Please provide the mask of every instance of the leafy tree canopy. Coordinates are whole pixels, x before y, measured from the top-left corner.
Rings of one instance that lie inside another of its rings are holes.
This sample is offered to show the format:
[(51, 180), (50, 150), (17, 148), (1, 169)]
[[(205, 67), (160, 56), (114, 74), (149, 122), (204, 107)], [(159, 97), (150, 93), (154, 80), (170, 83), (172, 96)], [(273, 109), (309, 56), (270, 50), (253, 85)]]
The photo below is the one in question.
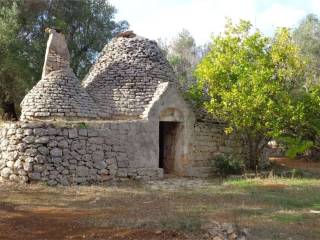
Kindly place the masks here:
[(187, 92), (190, 88), (196, 81), (195, 77), (194, 77), (193, 73), (197, 65), (203, 56), (204, 55), (205, 47), (197, 46), (195, 40), (189, 31), (184, 29), (168, 44), (160, 40), (158, 42), (161, 48), (166, 56), (174, 71), (182, 88), (183, 92)]
[(65, 34), (69, 48), (71, 57), (71, 66), (80, 80), (86, 74), (102, 48), (116, 33), (128, 28), (128, 23), (125, 21), (117, 22), (113, 19), (117, 10), (105, 0), (22, 0), (0, 1), (0, 50), (1, 54), (0, 65), (0, 102), (2, 110), (6, 111), (7, 105), (18, 104), (22, 99), (26, 90), (34, 84), (40, 79), (43, 65), (47, 36), (44, 30), (47, 27), (58, 28)]
[(299, 25), (295, 30), (293, 36), (295, 41), (301, 49), (302, 54), (303, 54), (308, 62), (307, 67), (308, 73), (311, 77), (310, 76), (310, 81), (305, 83), (305, 84), (308, 89), (311, 85), (320, 84), (320, 21), (317, 16), (313, 14), (309, 14), (301, 21)]
[(228, 125), (225, 131), (229, 133), (234, 130), (241, 134), (248, 146), (248, 158), (250, 167), (254, 168), (258, 164), (258, 160), (264, 147), (270, 138), (280, 136), (286, 128), (298, 120), (299, 113), (293, 101), (293, 96), (298, 94), (301, 84), (305, 78), (305, 64), (297, 46), (293, 42), (290, 30), (283, 28), (278, 29), (274, 38), (268, 38), (259, 31), (252, 28), (251, 22), (241, 21), (237, 26), (228, 21), (225, 28), (225, 32), (213, 38), (209, 53), (205, 56), (197, 67), (196, 72), (198, 89), (207, 95), (208, 100), (204, 101), (204, 106), (208, 112), (225, 121)]

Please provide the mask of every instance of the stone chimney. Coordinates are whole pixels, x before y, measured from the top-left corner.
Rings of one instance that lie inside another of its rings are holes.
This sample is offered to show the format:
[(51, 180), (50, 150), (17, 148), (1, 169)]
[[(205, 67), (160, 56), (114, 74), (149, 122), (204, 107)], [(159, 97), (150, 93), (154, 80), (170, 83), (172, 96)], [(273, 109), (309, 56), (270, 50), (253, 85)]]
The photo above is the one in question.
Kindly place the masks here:
[(70, 57), (68, 49), (65, 38), (63, 34), (58, 32), (54, 29), (47, 28), (45, 31), (49, 33), (49, 38), (47, 44), (45, 59), (42, 75), (42, 79), (51, 72), (53, 71), (62, 70), (67, 68), (68, 70), (70, 67)]

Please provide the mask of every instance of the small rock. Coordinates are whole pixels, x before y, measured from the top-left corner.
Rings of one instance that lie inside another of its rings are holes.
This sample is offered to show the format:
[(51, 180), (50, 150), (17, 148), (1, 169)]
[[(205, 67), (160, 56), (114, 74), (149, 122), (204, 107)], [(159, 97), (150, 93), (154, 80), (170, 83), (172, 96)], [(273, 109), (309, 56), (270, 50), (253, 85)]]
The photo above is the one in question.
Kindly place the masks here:
[(47, 147), (41, 146), (43, 147), (39, 147), (38, 150), (40, 154), (44, 155), (48, 155), (49, 153), (49, 149)]
[(46, 157), (45, 157), (41, 155), (37, 155), (35, 158), (35, 161), (38, 163), (44, 163), (46, 161)]
[(6, 168), (2, 169), (1, 173), (1, 177), (6, 178), (4, 179), (9, 179), (10, 175), (14, 172), (9, 168)]
[(212, 236), (217, 236), (219, 233), (219, 229), (217, 228), (210, 228), (212, 229), (208, 229), (208, 233)]
[(101, 170), (106, 168), (107, 166), (107, 164), (103, 161), (97, 161), (99, 162), (94, 162), (94, 168)]
[(35, 143), (42, 144), (47, 144), (49, 141), (49, 137), (45, 136), (40, 137), (35, 139)]
[(77, 129), (69, 129), (68, 134), (69, 134), (69, 138), (76, 138), (78, 136)]
[(235, 233), (233, 233), (229, 235), (229, 239), (232, 240), (237, 239), (237, 234)]
[(15, 174), (11, 174), (9, 178), (9, 180), (15, 182), (19, 182), (20, 178), (16, 175)]
[(248, 228), (244, 228), (243, 230), (242, 228), (242, 232), (245, 236), (249, 236), (250, 234), (249, 229)]
[(53, 186), (57, 185), (57, 182), (54, 180), (50, 180), (46, 183), (50, 186)]
[(62, 157), (62, 150), (58, 148), (55, 148), (51, 150), (50, 153), (52, 157)]
[(28, 144), (34, 143), (35, 139), (34, 136), (28, 136), (24, 138), (23, 137), (23, 142), (27, 143)]
[(82, 177), (88, 176), (89, 172), (89, 169), (87, 167), (83, 166), (79, 166), (76, 168), (76, 172), (77, 176)]
[(14, 165), (14, 161), (7, 161), (6, 164), (8, 168), (12, 169)]
[(217, 236), (212, 239), (214, 240), (224, 240), (224, 238), (219, 236)]
[(24, 171), (29, 172), (31, 172), (33, 167), (32, 163), (30, 162), (25, 162), (23, 165), (23, 167)]
[(82, 136), (87, 136), (88, 134), (87, 129), (79, 129), (79, 135)]
[(64, 148), (68, 148), (69, 145), (67, 141), (65, 140), (63, 140), (58, 143), (58, 147), (66, 149)]
[(29, 176), (30, 179), (33, 180), (40, 180), (41, 178), (41, 174), (39, 173), (30, 173)]

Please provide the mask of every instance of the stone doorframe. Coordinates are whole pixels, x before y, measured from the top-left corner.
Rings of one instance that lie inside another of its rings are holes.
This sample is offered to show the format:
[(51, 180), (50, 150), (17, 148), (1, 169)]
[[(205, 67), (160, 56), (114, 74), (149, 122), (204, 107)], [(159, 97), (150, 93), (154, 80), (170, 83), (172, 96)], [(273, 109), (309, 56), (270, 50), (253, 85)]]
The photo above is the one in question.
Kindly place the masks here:
[(159, 125), (160, 127), (160, 122), (165, 122), (178, 123), (173, 136), (171, 136), (175, 138), (173, 141), (175, 145), (176, 146), (172, 146), (175, 152), (173, 156), (174, 156), (174, 160), (173, 158), (174, 163), (172, 164), (173, 168), (171, 174), (178, 175), (184, 175), (184, 171), (182, 161), (184, 157), (185, 137), (186, 133), (185, 132), (186, 130), (184, 122), (184, 117), (183, 113), (179, 110), (175, 108), (170, 107), (161, 111), (159, 115)]

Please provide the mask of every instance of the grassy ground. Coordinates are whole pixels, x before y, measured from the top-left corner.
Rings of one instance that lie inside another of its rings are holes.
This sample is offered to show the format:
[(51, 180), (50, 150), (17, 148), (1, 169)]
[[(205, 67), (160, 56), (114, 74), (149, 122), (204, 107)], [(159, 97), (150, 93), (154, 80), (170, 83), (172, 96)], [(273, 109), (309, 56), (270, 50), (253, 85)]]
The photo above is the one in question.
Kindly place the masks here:
[[(89, 186), (57, 187), (53, 188), (38, 184), (24, 186), (6, 183), (0, 183), (0, 239), (151, 239), (198, 239), (202, 235), (200, 228), (202, 223), (212, 220), (237, 224), (241, 227), (248, 227), (252, 235), (251, 239), (320, 239), (320, 180), (308, 179), (291, 179), (273, 178), (275, 179), (229, 180), (222, 181), (218, 180), (203, 181), (197, 184), (174, 187), (175, 179), (166, 185), (162, 182), (155, 182), (151, 184), (142, 184), (134, 182), (130, 182), (109, 186)], [(195, 180), (183, 180), (191, 183)]]

